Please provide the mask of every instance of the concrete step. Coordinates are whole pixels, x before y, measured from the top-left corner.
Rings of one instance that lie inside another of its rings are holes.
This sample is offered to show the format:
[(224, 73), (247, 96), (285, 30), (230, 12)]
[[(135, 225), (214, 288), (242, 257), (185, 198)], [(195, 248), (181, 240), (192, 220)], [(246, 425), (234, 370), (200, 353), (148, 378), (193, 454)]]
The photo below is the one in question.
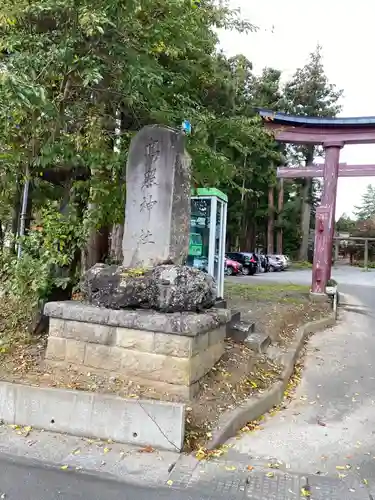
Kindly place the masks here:
[(239, 311), (232, 310), (231, 313), (231, 322), (233, 323), (240, 322), (241, 320), (241, 312)]
[(251, 331), (244, 340), (244, 343), (252, 350), (256, 352), (261, 354), (265, 353), (267, 349), (270, 345), (271, 341), (270, 337), (266, 334), (262, 333), (258, 333)]
[(216, 308), (222, 309), (226, 309), (227, 307), (227, 302), (223, 299), (217, 299), (214, 306)]
[(227, 324), (227, 329), (226, 334), (227, 338), (230, 338), (236, 342), (244, 342), (247, 337), (254, 331), (255, 327), (255, 323), (242, 320), (240, 320), (240, 313), (236, 313), (232, 318), (231, 322)]

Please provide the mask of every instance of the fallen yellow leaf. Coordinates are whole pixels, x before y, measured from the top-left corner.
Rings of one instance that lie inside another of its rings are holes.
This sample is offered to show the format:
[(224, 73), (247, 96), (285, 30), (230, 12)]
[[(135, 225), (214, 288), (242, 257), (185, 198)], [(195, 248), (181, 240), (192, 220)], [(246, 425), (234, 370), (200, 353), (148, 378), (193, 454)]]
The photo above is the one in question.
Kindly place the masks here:
[(68, 469), (68, 465), (63, 465), (62, 467), (61, 465), (61, 470), (67, 470)]
[(173, 485), (173, 481), (172, 480), (168, 480), (167, 483), (167, 485), (172, 486)]
[(268, 467), (271, 468), (276, 468), (276, 469), (280, 467), (280, 465), (276, 463), (268, 463)]
[(269, 472), (265, 475), (270, 478), (274, 477), (274, 473), (273, 472)]
[(236, 467), (234, 466), (227, 466), (224, 468), (228, 471), (232, 471), (236, 470)]
[(307, 489), (303, 488), (301, 488), (301, 493), (302, 497), (310, 497), (311, 493)]
[(196, 458), (199, 460), (203, 460), (206, 456), (207, 454), (205, 450), (201, 448), (201, 449), (198, 450), (196, 454)]
[(109, 452), (110, 450), (110, 448), (105, 447), (103, 450), (103, 451), (105, 454)]
[(224, 450), (222, 449), (216, 449), (211, 451), (210, 450), (209, 455), (217, 458), (222, 456), (224, 454)]

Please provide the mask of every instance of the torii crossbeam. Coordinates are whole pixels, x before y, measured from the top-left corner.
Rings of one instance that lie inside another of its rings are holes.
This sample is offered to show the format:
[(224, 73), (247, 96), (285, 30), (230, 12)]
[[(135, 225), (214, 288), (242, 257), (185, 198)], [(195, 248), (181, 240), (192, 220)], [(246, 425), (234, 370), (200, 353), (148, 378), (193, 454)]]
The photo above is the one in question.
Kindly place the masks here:
[(319, 294), (325, 293), (326, 284), (331, 275), (332, 251), (334, 234), (337, 184), (338, 176), (368, 176), (375, 175), (375, 166), (371, 165), (356, 166), (352, 165), (339, 164), (340, 150), (347, 144), (368, 144), (375, 143), (375, 117), (337, 118), (326, 118), (295, 116), (263, 109), (257, 110), (265, 125), (273, 134), (276, 140), (283, 143), (323, 145), (325, 152), (325, 159), (324, 168), (320, 166), (313, 166), (296, 169), (281, 170), (281, 178), (324, 177), (324, 185), (321, 206), (317, 209), (316, 220), (314, 258), (312, 284), (311, 292)]
[[(291, 178), (295, 179), (300, 178), (317, 178), (324, 177), (324, 164), (315, 164), (304, 167), (300, 166), (280, 167), (277, 170), (277, 177), (285, 179)], [(351, 165), (344, 163), (339, 163), (338, 177), (366, 177), (375, 176), (375, 164)]]

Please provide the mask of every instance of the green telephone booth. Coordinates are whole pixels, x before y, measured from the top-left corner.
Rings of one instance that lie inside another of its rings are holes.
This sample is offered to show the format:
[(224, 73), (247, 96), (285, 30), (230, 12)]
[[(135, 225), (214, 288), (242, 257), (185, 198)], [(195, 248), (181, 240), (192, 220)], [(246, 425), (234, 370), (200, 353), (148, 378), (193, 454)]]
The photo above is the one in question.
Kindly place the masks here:
[(228, 198), (224, 193), (215, 188), (200, 188), (192, 190), (191, 203), (191, 214), (190, 237), (188, 261), (188, 265), (196, 267), (207, 272), (213, 276), (217, 282), (218, 294), (218, 298), (223, 298), (224, 290), (225, 247), (226, 239), (227, 209)]

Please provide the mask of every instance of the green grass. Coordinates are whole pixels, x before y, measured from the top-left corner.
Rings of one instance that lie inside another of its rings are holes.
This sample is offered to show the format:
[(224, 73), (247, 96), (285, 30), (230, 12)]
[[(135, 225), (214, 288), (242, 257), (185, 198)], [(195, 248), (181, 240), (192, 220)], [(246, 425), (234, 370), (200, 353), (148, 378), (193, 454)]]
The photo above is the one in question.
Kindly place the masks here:
[(310, 287), (305, 285), (285, 284), (280, 283), (274, 284), (270, 283), (261, 285), (257, 284), (240, 284), (229, 282), (225, 282), (225, 297), (228, 299), (240, 299), (248, 301), (286, 302), (293, 303), (299, 303), (308, 297)]
[[(358, 261), (354, 263), (354, 266), (357, 267), (364, 268), (364, 261)], [(375, 269), (375, 262), (371, 262), (373, 261), (369, 262), (368, 263), (368, 269)]]
[(306, 261), (295, 261), (297, 262), (292, 262), (291, 267), (293, 269), (312, 269), (312, 265), (310, 262)]

